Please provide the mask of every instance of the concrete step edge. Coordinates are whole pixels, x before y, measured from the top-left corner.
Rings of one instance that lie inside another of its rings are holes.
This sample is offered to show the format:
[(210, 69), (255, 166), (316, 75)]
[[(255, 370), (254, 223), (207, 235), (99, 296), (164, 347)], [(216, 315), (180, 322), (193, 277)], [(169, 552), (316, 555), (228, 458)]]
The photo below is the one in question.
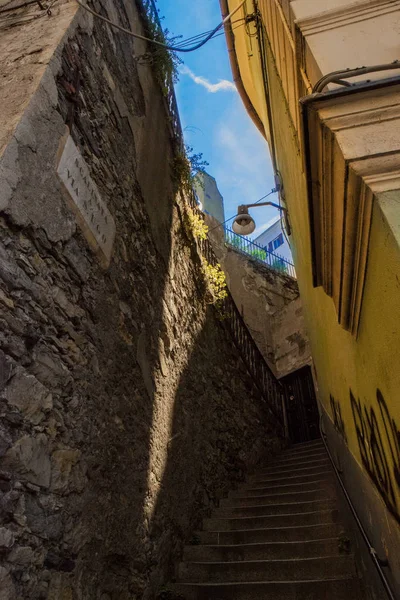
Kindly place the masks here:
[(304, 563), (312, 561), (324, 561), (341, 558), (350, 561), (354, 559), (354, 555), (350, 554), (343, 554), (341, 555), (334, 555), (299, 558), (264, 559), (260, 559), (237, 561), (182, 561), (182, 564), (209, 565), (235, 565), (269, 563)]
[(317, 445), (323, 445), (323, 441), (322, 438), (316, 438), (316, 439), (298, 443), (294, 444), (293, 445), (289, 447), (289, 449), (300, 448), (311, 447)]
[(297, 583), (319, 583), (324, 582), (347, 581), (353, 581), (357, 578), (349, 575), (345, 575), (341, 576), (337, 576), (332, 578), (316, 579), (301, 579), (293, 581), (294, 580), (275, 580), (236, 582), (188, 582), (177, 583), (180, 586), (201, 586), (214, 587), (227, 586), (266, 585), (293, 585)]
[(297, 513), (287, 513), (275, 515), (260, 515), (256, 517), (252, 516), (240, 517), (241, 516), (235, 517), (210, 517), (207, 519), (227, 521), (232, 520), (251, 520), (259, 518), (282, 517), (304, 516), (314, 514), (323, 514), (328, 513), (337, 512), (337, 509), (326, 509), (319, 511), (312, 511)]
[(306, 470), (315, 469), (326, 464), (331, 464), (329, 458), (325, 458), (318, 461), (314, 461), (313, 460), (314, 464), (304, 463), (304, 466), (291, 466), (286, 468), (282, 467), (278, 467), (268, 468), (262, 469), (254, 473), (252, 476), (258, 476), (256, 475), (263, 476), (269, 474), (273, 474), (276, 472), (283, 472), (288, 473), (301, 471)]
[(235, 490), (235, 494), (242, 491), (245, 492), (251, 490), (260, 490), (265, 489), (272, 490), (278, 488), (287, 488), (296, 486), (297, 487), (301, 486), (304, 487), (315, 484), (326, 484), (330, 480), (334, 481), (332, 477), (328, 477), (330, 478), (320, 479), (315, 480), (286, 484), (281, 484), (272, 486), (250, 487), (249, 486), (257, 482), (250, 482), (245, 484), (245, 486), (241, 486), (239, 489)]
[[(285, 492), (273, 494), (267, 494), (248, 496), (236, 496), (225, 498), (223, 500), (235, 500), (239, 499), (241, 500), (259, 498), (270, 498), (286, 496), (291, 496), (295, 494), (306, 494), (319, 492), (323, 492), (325, 490), (318, 488), (309, 490), (292, 492)], [(265, 488), (260, 488), (263, 489)]]
[(223, 510), (238, 509), (236, 510), (251, 509), (265, 508), (272, 509), (278, 507), (289, 506), (300, 506), (306, 504), (315, 504), (327, 502), (332, 502), (332, 508), (336, 507), (336, 502), (330, 498), (325, 499), (309, 500), (308, 502), (307, 500), (296, 502), (285, 502), (273, 504), (262, 504), (243, 506), (224, 506), (215, 510)]
[[(302, 528), (306, 529), (309, 528), (322, 527), (339, 526), (339, 523), (334, 523), (330, 522), (326, 523), (324, 522), (322, 523), (302, 525), (287, 526), (269, 527), (253, 529), (227, 530), (216, 530), (200, 531), (196, 533), (205, 533), (209, 534), (213, 533), (220, 534), (230, 534), (246, 533), (246, 532), (250, 535), (258, 531), (269, 531), (273, 530), (277, 531), (298, 529)], [(223, 520), (222, 518), (217, 520)]]
[(268, 483), (276, 481), (287, 481), (293, 479), (309, 477), (315, 475), (317, 476), (322, 475), (332, 475), (333, 471), (331, 472), (324, 471), (320, 472), (314, 473), (309, 473), (302, 475), (297, 475), (289, 476), (289, 477), (285, 475), (281, 477), (271, 479), (267, 478), (268, 479), (262, 479), (252, 480), (248, 481), (249, 484), (256, 483), (260, 483), (264, 481)]
[(186, 548), (199, 547), (203, 548), (222, 549), (256, 547), (270, 546), (287, 545), (314, 544), (331, 541), (338, 541), (341, 539), (337, 536), (338, 537), (332, 537), (315, 539), (309, 540), (281, 541), (261, 542), (252, 542), (240, 544), (223, 544), (219, 545), (215, 544), (200, 544), (193, 546), (186, 546)]
[(281, 464), (293, 461), (297, 462), (299, 461), (304, 461), (309, 458), (314, 456), (318, 458), (322, 456), (328, 456), (325, 448), (315, 452), (311, 454), (304, 454), (303, 456), (300, 454), (293, 454), (293, 456), (281, 454), (279, 457), (275, 457), (274, 464)]
[(287, 451), (279, 455), (280, 459), (283, 460), (290, 458), (296, 458), (314, 455), (326, 450), (324, 446), (320, 446), (312, 448), (295, 451)]

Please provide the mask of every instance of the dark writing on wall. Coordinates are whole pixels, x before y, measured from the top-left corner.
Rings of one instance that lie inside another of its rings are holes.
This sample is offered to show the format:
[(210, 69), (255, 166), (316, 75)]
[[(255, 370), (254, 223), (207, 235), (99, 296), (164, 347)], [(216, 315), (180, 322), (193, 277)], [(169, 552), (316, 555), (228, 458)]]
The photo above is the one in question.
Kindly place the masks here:
[(336, 430), (342, 437), (347, 445), (347, 437), (345, 429), (344, 421), (342, 415), (340, 403), (336, 401), (332, 395), (330, 395), (330, 404), (333, 418), (334, 426)]
[(382, 394), (378, 388), (376, 395), (379, 412), (372, 407), (368, 408), (362, 405), (360, 399), (356, 400), (350, 389), (350, 398), (362, 463), (382, 496), (388, 508), (400, 523), (398, 500), (400, 485), (400, 433), (396, 423), (390, 415), (388, 407)]

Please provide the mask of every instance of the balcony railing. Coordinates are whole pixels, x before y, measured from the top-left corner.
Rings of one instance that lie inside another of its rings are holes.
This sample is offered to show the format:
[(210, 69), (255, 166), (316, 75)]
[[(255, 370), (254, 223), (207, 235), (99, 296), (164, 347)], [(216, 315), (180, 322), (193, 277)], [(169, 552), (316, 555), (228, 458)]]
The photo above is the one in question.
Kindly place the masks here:
[(227, 244), (240, 251), (246, 254), (255, 260), (264, 264), (270, 268), (281, 273), (296, 279), (296, 275), (295, 268), (292, 262), (287, 260), (282, 256), (276, 253), (269, 252), (264, 248), (246, 237), (235, 233), (225, 226), (225, 240)]

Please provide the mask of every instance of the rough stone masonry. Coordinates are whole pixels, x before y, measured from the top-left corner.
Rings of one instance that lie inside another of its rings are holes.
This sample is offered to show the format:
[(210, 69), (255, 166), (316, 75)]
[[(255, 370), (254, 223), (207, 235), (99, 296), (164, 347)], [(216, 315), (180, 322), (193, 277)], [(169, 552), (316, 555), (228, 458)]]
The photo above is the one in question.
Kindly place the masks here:
[[(175, 194), (171, 133), (163, 96), (150, 67), (135, 60), (148, 48), (78, 11), (75, 3), (61, 0), (52, 7), (51, 16), (41, 14), (36, 4), (0, 16), (0, 351), (0, 600), (130, 600), (155, 597), (163, 584), (173, 577), (175, 562), (201, 520), (245, 470), (280, 443), (268, 413), (214, 309), (205, 302), (193, 245), (181, 224), (184, 207)], [(74, 209), (57, 171), (60, 149), (68, 131), (89, 173), (82, 175), (102, 199), (86, 215)], [(143, 29), (135, 4), (127, 0), (95, 0), (94, 8), (128, 28)], [(100, 258), (96, 228), (104, 202), (116, 227), (109, 264)]]

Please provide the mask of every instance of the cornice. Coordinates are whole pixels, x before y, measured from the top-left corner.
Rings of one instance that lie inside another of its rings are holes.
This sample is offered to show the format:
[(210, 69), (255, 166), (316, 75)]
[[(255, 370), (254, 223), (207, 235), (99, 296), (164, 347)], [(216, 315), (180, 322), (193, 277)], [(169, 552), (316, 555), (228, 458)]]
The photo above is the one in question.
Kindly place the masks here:
[(400, 84), (389, 89), (371, 90), (338, 97), (324, 99), (320, 96), (304, 110), (305, 139), (304, 143), (307, 150), (307, 167), (313, 262), (314, 286), (321, 286), (334, 301), (340, 325), (356, 336), (358, 330), (367, 265), (372, 212), (375, 195), (387, 190), (400, 189)]
[(308, 36), (325, 31), (342, 27), (375, 18), (387, 14), (398, 11), (400, 6), (400, 0), (361, 0), (363, 1), (354, 3), (331, 10), (322, 12), (307, 18), (294, 20), (296, 26), (300, 28), (304, 36)]

